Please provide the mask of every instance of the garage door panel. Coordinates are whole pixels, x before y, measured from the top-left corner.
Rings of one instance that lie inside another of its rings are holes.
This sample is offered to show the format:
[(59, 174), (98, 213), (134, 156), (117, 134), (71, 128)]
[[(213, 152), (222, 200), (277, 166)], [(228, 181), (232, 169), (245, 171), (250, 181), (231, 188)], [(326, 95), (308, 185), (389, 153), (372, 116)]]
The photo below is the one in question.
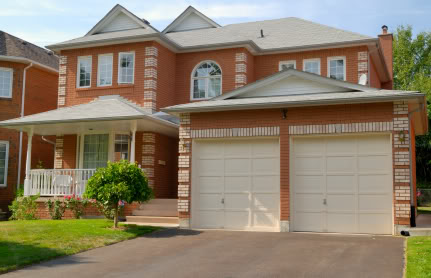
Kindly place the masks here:
[(321, 215), (321, 213), (309, 212), (297, 212), (294, 219), (295, 223), (295, 231), (310, 231), (323, 232), (323, 219)]
[(222, 176), (223, 174), (223, 161), (218, 159), (201, 159), (199, 162), (199, 175), (202, 176)]
[(252, 200), (254, 208), (254, 209), (261, 210), (277, 210), (278, 208), (278, 202), (274, 202), (274, 200), (277, 200), (278, 196), (278, 194), (264, 194), (254, 193), (252, 196)]
[(295, 157), (295, 171), (302, 172), (319, 172), (323, 171), (324, 167), (324, 162), (323, 157), (319, 156), (301, 157), (303, 156), (299, 157)]
[(315, 211), (322, 211), (324, 207), (323, 208), (323, 203), (324, 195), (322, 194), (300, 194), (296, 193), (295, 196), (295, 209), (298, 211), (304, 211), (308, 210)]
[(278, 144), (273, 144), (275, 143), (271, 140), (258, 140), (260, 141), (256, 141), (256, 143), (252, 144), (252, 156), (255, 157), (268, 156), (279, 157), (279, 148)]
[(278, 225), (278, 214), (271, 212), (254, 211), (253, 214), (253, 225), (254, 227), (263, 228), (268, 228), (277, 227)]
[(324, 191), (324, 185), (325, 187), (324, 178), (326, 178), (322, 175), (316, 175), (310, 176), (312, 175), (305, 176), (307, 175), (299, 175), (295, 176), (295, 192), (298, 193), (323, 193)]
[(356, 196), (352, 194), (353, 195), (348, 195), (344, 194), (340, 195), (332, 195), (328, 194), (327, 197), (327, 203), (326, 208), (328, 212), (332, 211), (351, 212), (355, 212), (356, 208)]
[(226, 158), (237, 157), (249, 157), (251, 152), (251, 145), (249, 144), (244, 144), (244, 141), (238, 141), (234, 140), (232, 141), (226, 142), (224, 147), (225, 155)]
[(391, 215), (386, 213), (387, 214), (360, 214), (359, 217), (359, 233), (366, 233), (387, 234), (391, 234), (392, 232), (392, 219)]
[(357, 143), (358, 153), (368, 153), (372, 154), (379, 153), (388, 153), (388, 155), (391, 151), (391, 146), (392, 145), (388, 144), (389, 140), (388, 136), (361, 136)]
[(359, 156), (358, 159), (358, 170), (361, 172), (365, 172), (374, 171), (372, 172), (381, 171), (386, 171), (388, 170), (388, 166), (391, 162), (391, 158), (387, 155), (368, 155), (366, 156)]
[(249, 212), (247, 211), (226, 211), (225, 214), (225, 223), (224, 228), (230, 229), (241, 230), (247, 229), (250, 226), (249, 221)]
[(391, 192), (391, 184), (392, 176), (388, 174), (368, 174), (364, 175), (359, 175), (358, 178), (358, 192), (361, 193), (376, 193)]
[(205, 209), (209, 210), (216, 209), (221, 209), (222, 207), (221, 201), (222, 199), (222, 195), (220, 194), (200, 194), (198, 203), (197, 204), (201, 209)]
[(224, 219), (224, 212), (220, 210), (221, 211), (198, 211), (196, 216), (199, 220), (199, 227), (202, 228), (221, 228), (223, 227)]
[(222, 184), (223, 182), (223, 178), (221, 177), (200, 177), (198, 178), (199, 182), (200, 192), (203, 193), (221, 193), (223, 190)]
[[(225, 192), (233, 192), (231, 193), (240, 192), (248, 192), (250, 189), (250, 177), (248, 176), (229, 176), (225, 177)], [(223, 182), (223, 181), (220, 182), (222, 188)]]
[(313, 154), (314, 155), (323, 154), (324, 150), (324, 142), (322, 142), (321, 138), (313, 138), (309, 137), (311, 138), (302, 138), (299, 140), (294, 140), (295, 148), (295, 153), (299, 155)]
[(332, 156), (334, 157), (327, 157), (327, 170), (328, 172), (349, 173), (355, 172), (356, 168), (356, 161), (354, 157), (336, 156)]
[(327, 155), (340, 154), (353, 154), (355, 151), (355, 142), (350, 139), (352, 138), (340, 137), (335, 137), (330, 140), (327, 141), (326, 148), (326, 153)]
[(226, 193), (224, 197), (225, 199), (225, 204), (224, 208), (227, 209), (242, 209), (246, 210), (250, 207), (250, 203), (249, 194), (244, 194), (236, 193), (238, 194), (230, 193)]
[(253, 176), (252, 179), (252, 191), (256, 193), (263, 192), (267, 192), (278, 193), (280, 190), (280, 177), (277, 175), (261, 175), (259, 176)]
[(372, 211), (389, 212), (391, 211), (391, 207), (392, 201), (391, 195), (387, 194), (383, 194), (381, 195), (359, 195), (359, 208), (360, 212)]
[(249, 175), (250, 171), (250, 162), (249, 158), (230, 158), (225, 160), (225, 165), (224, 174), (227, 175)]
[[(328, 194), (333, 193), (354, 193), (356, 190), (356, 176), (354, 175), (329, 175), (326, 177), (327, 183), (327, 192)], [(322, 183), (323, 184), (323, 180)]]
[(278, 175), (277, 169), (279, 169), (279, 159), (277, 158), (254, 158), (252, 161), (252, 169), (253, 173), (258, 175), (261, 174), (269, 174)]
[(209, 158), (210, 159), (219, 159), (223, 157), (223, 153), (220, 152), (220, 147), (223, 145), (212, 140), (212, 142), (211, 143), (207, 142), (204, 143), (204, 142), (199, 143), (199, 154), (198, 154), (201, 159)]
[(357, 231), (356, 222), (356, 217), (355, 213), (328, 213), (327, 216), (327, 230), (328, 232), (349, 233), (354, 233)]

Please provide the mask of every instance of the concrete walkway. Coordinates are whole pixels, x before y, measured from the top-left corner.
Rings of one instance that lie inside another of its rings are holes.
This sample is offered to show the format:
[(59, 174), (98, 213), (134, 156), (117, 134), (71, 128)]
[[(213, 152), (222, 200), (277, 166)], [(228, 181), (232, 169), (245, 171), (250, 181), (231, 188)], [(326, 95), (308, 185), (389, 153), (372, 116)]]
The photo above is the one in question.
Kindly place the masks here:
[(109, 246), (54, 260), (6, 274), (3, 278), (22, 277), (64, 278), (69, 277), (90, 278), (103, 277), (176, 277), (296, 277), (374, 277), (402, 277), (404, 240), (400, 237), (354, 236), (319, 234), (238, 232), (212, 231), (194, 231), (170, 229), (156, 232), (147, 236)]

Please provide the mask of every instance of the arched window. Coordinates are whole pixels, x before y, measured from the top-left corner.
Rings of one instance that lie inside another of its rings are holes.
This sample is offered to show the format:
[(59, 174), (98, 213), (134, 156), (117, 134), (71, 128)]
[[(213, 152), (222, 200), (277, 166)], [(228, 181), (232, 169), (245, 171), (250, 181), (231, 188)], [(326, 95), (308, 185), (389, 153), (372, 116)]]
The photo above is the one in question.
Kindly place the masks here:
[(206, 99), (215, 97), (221, 94), (222, 75), (221, 68), (214, 62), (210, 61), (206, 61), (199, 64), (195, 69), (192, 74), (191, 98), (195, 100), (196, 99)]

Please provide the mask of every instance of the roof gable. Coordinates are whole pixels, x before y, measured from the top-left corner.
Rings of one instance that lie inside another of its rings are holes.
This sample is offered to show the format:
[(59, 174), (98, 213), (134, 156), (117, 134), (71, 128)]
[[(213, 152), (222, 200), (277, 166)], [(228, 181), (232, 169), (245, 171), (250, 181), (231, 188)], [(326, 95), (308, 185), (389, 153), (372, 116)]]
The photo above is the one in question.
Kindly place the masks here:
[(144, 29), (149, 28), (153, 29), (148, 22), (138, 17), (120, 5), (117, 4), (114, 8), (99, 21), (86, 35), (87, 36), (103, 33), (136, 29), (142, 28)]
[(190, 5), (187, 9), (170, 24), (167, 26), (163, 32), (164, 33), (187, 31), (200, 29), (217, 28), (221, 26), (191, 6)]
[(277, 73), (265, 78), (220, 96), (212, 99), (213, 100), (217, 100), (241, 98), (252, 98), (278, 96), (301, 95), (323, 93), (343, 92), (362, 91), (367, 91), (376, 90), (376, 89), (365, 86), (337, 80), (310, 73), (299, 71), (293, 69), (289, 69)]

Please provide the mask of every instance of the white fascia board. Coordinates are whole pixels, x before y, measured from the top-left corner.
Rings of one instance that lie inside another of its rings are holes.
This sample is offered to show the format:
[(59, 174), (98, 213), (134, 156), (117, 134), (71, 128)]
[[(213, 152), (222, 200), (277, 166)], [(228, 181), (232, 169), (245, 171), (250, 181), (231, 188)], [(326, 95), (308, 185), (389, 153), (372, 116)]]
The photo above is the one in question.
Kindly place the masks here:
[(33, 63), (33, 66), (37, 67), (43, 70), (51, 72), (58, 74), (59, 72), (58, 70), (48, 66), (42, 64), (27, 58), (12, 56), (10, 56), (0, 55), (0, 61), (4, 61), (20, 63), (27, 64)]

